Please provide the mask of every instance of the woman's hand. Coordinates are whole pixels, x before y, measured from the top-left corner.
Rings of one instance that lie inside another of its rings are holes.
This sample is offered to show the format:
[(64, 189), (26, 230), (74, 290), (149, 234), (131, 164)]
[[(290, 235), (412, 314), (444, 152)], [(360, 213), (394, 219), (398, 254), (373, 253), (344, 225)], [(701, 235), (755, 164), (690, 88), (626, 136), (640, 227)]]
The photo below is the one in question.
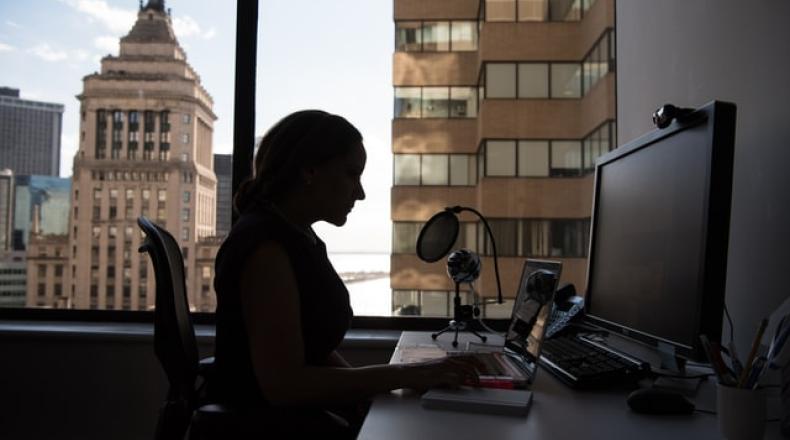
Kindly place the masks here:
[(407, 365), (414, 373), (410, 379), (410, 387), (422, 391), (432, 388), (439, 387), (457, 387), (463, 384), (476, 384), (479, 382), (478, 371), (481, 365), (480, 361), (473, 356), (462, 355), (441, 358), (414, 364)]

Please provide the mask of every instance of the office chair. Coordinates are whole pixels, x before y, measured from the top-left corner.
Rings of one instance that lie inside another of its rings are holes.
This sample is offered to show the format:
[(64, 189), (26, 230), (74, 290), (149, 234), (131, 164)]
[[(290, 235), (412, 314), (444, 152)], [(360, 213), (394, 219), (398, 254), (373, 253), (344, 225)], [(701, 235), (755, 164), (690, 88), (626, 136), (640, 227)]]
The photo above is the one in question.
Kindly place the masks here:
[(196, 385), (200, 376), (204, 381), (211, 369), (213, 358), (209, 358), (199, 361), (195, 333), (190, 314), (184, 275), (184, 262), (179, 245), (171, 234), (142, 215), (137, 221), (139, 228), (147, 235), (138, 252), (147, 252), (153, 263), (156, 288), (154, 319), (154, 351), (168, 378), (169, 388), (165, 401), (159, 413), (155, 436), (155, 440), (168, 440), (183, 439), (188, 428), (193, 412), (199, 404), (200, 390)]
[(211, 372), (214, 359), (209, 357), (199, 362), (194, 327), (191, 320), (185, 282), (183, 259), (179, 245), (171, 234), (142, 215), (137, 221), (146, 238), (138, 251), (148, 253), (153, 263), (156, 288), (154, 319), (154, 345), (155, 353), (167, 375), (169, 388), (165, 402), (159, 412), (155, 440), (183, 440), (188, 433), (189, 440), (203, 440), (257, 438), (264, 436), (279, 438), (300, 434), (322, 435), (326, 438), (342, 438), (350, 427), (344, 419), (329, 412), (318, 412), (305, 417), (295, 423), (286, 412), (278, 412), (268, 408), (237, 408), (224, 404), (206, 402), (197, 383), (203, 384)]

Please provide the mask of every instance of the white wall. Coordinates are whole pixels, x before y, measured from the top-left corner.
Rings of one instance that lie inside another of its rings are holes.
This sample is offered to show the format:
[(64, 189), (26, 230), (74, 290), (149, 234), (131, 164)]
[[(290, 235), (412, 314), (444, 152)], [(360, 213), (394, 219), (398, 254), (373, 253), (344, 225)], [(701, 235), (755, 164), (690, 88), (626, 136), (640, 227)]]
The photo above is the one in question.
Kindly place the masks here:
[(618, 141), (621, 145), (653, 128), (650, 116), (653, 110), (665, 103), (696, 108), (713, 99), (732, 101), (738, 106), (726, 300), (735, 323), (737, 345), (741, 354), (746, 351), (760, 319), (769, 314), (790, 294), (788, 279), (790, 272), (790, 27), (790, 0), (764, 0), (749, 2), (741, 0), (622, 0), (616, 2)]

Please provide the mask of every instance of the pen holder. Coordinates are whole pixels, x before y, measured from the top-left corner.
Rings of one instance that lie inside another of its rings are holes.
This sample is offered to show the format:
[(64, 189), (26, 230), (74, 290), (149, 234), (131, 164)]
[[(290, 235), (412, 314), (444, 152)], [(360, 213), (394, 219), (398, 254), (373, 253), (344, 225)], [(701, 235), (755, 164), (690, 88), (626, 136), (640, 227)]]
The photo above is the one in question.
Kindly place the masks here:
[(781, 431), (785, 437), (790, 437), (790, 362), (782, 368), (781, 393), (782, 412)]
[(757, 389), (739, 388), (717, 384), (717, 413), (719, 429), (722, 437), (731, 440), (762, 439), (765, 430), (766, 418), (766, 395), (763, 389)]

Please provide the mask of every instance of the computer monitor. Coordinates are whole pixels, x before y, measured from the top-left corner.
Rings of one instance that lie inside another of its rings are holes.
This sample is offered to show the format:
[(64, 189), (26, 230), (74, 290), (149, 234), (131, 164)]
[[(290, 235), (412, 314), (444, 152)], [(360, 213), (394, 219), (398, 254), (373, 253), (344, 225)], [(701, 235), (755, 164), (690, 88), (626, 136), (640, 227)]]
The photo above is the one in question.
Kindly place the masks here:
[(736, 108), (734, 104), (714, 101), (664, 129), (657, 129), (600, 157), (596, 165), (586, 299), (586, 316), (596, 324), (626, 336), (657, 347), (664, 352), (671, 350), (680, 358), (702, 360), (706, 357), (700, 346), (699, 335), (704, 334), (714, 341), (720, 341), (721, 334), (727, 261)]

